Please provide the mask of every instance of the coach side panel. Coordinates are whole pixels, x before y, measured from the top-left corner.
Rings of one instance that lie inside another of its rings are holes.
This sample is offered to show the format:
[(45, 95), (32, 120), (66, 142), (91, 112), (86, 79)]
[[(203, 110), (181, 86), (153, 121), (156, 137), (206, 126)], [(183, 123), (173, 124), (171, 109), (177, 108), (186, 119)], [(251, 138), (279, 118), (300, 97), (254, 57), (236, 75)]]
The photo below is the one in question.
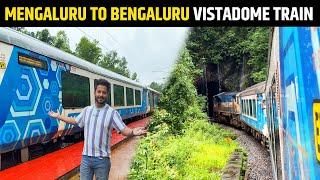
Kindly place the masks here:
[(284, 148), (283, 146), (284, 156), (285, 174), (287, 179), (317, 179), (320, 175), (320, 142), (319, 138), (320, 122), (319, 116), (320, 110), (319, 106), (320, 94), (320, 66), (319, 45), (320, 29), (315, 27), (309, 28), (302, 28), (289, 27), (285, 28), (280, 28), (280, 66), (281, 88), (282, 115), (281, 119), (283, 124), (284, 140)]
[(266, 117), (264, 104), (263, 99), (264, 101), (264, 95), (262, 94), (256, 94), (254, 95), (253, 95), (241, 97), (240, 101), (241, 105), (241, 111), (240, 120), (245, 122), (245, 123), (253, 128), (266, 137), (268, 137), (268, 131)]
[(6, 152), (50, 139), (58, 129), (58, 121), (47, 116), (49, 110), (57, 110), (61, 111), (61, 80), (60, 76), (61, 72), (68, 70), (69, 66), (59, 63), (48, 58), (21, 48), (12, 46), (2, 43), (0, 43), (1, 49), (0, 47), (1, 54), (4, 54), (7, 62), (5, 72), (3, 71), (0, 88), (0, 93), (2, 96), (0, 99), (1, 112), (0, 117), (0, 153)]

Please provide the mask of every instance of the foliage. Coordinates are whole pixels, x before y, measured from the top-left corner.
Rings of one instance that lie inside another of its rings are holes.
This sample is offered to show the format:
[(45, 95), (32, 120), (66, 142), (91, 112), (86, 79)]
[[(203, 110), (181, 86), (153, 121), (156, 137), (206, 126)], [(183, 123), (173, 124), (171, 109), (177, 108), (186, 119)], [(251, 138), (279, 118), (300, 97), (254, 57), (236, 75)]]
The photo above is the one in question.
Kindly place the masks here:
[(175, 65), (174, 69), (170, 75), (169, 79), (165, 86), (163, 90), (163, 94), (161, 98), (160, 103), (160, 107), (175, 115), (181, 115), (188, 107), (193, 105), (196, 103), (197, 95), (196, 90), (194, 84), (194, 77), (197, 72), (193, 64), (189, 55), (188, 51), (184, 50), (180, 55), (176, 65)]
[(232, 135), (231, 133), (211, 124), (204, 119), (187, 122), (183, 130), (184, 134), (180, 136), (175, 136), (170, 133), (170, 128), (166, 125), (162, 124), (157, 132), (149, 135), (144, 139), (140, 143), (133, 162), (131, 166), (131, 170), (129, 175), (129, 179), (195, 179), (220, 179), (220, 172), (227, 162), (228, 158), (237, 146), (235, 142), (231, 140)]
[(53, 35), (52, 37), (48, 29), (43, 29), (43, 30), (36, 32), (35, 37), (40, 40), (47, 43), (48, 44), (53, 45), (54, 37)]
[(138, 76), (136, 72), (134, 72), (131, 77), (132, 80), (139, 82), (137, 75)]
[(127, 62), (125, 57), (119, 57), (117, 52), (115, 51), (109, 51), (111, 52), (106, 52), (102, 59), (96, 63), (100, 66), (117, 73), (127, 77), (130, 78), (130, 73), (128, 68), (127, 67)]
[(69, 40), (66, 33), (65, 32), (65, 31), (60, 30), (54, 38), (53, 42), (53, 46), (54, 46), (66, 52), (71, 53), (72, 53), (71, 49), (70, 51)]
[[(239, 71), (243, 70), (246, 78), (245, 81), (249, 82), (248, 86), (266, 79), (268, 44), (268, 28), (264, 27), (196, 27), (191, 29), (186, 45), (186, 47), (189, 51), (194, 63), (196, 67), (201, 68), (206, 63), (220, 64), (224, 67), (227, 63), (231, 63), (226, 60), (231, 60), (232, 67), (237, 67)], [(221, 75), (224, 77), (233, 77), (235, 78), (241, 76), (236, 69), (233, 75)], [(226, 81), (225, 83), (236, 83), (233, 81)], [(223, 87), (233, 87), (227, 84)]]
[[(194, 84), (194, 79), (195, 75), (200, 73), (193, 65), (192, 61), (189, 54), (187, 50), (183, 50), (179, 57), (174, 69), (171, 74), (168, 81), (165, 85), (160, 101), (159, 105), (163, 110), (154, 116), (153, 122), (151, 123), (150, 130), (154, 128), (158, 125), (163, 123), (167, 124), (171, 131), (175, 134), (180, 134), (184, 124), (186, 121), (190, 120), (190, 117), (202, 117), (204, 116), (201, 110), (202, 105), (199, 104), (199, 100)], [(193, 114), (196, 112), (201, 114)]]
[(209, 123), (206, 114), (202, 111), (205, 105), (205, 97), (198, 97), (194, 83), (195, 76), (201, 73), (194, 65), (188, 51), (184, 49), (181, 53), (171, 74), (162, 91), (162, 95), (160, 101), (160, 109), (156, 110), (148, 127), (149, 135), (144, 139), (140, 143), (132, 164), (128, 179), (220, 179), (221, 170), (227, 162), (228, 158), (237, 146), (233, 139), (234, 135), (229, 132)]
[(151, 88), (159, 92), (162, 92), (163, 86), (163, 84), (160, 84), (156, 82), (152, 82), (149, 86)]
[(253, 79), (254, 83), (260, 82), (266, 79), (267, 71), (268, 41), (269, 34), (268, 33), (266, 28), (259, 27), (254, 30), (256, 31), (250, 31), (248, 37), (247, 41), (242, 42), (244, 43), (243, 47), (247, 50), (244, 51), (250, 52), (247, 63), (252, 71), (251, 76), (249, 76)]
[(82, 37), (80, 40), (80, 41), (76, 46), (75, 54), (79, 57), (84, 59), (94, 64), (96, 64), (100, 59), (102, 55), (101, 50), (101, 49), (98, 45), (99, 42), (97, 40), (93, 40), (92, 42), (87, 38), (86, 37)]

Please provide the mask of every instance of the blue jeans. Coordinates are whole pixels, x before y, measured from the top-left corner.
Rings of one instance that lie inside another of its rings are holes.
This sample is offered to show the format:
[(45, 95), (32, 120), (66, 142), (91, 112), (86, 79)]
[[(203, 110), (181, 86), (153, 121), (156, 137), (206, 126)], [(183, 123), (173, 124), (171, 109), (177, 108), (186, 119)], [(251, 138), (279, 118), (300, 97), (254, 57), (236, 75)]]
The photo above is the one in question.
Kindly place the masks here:
[(108, 178), (111, 165), (109, 157), (94, 157), (83, 155), (80, 167), (80, 179), (83, 180), (91, 180), (93, 179), (93, 175), (95, 174), (96, 180), (107, 180)]

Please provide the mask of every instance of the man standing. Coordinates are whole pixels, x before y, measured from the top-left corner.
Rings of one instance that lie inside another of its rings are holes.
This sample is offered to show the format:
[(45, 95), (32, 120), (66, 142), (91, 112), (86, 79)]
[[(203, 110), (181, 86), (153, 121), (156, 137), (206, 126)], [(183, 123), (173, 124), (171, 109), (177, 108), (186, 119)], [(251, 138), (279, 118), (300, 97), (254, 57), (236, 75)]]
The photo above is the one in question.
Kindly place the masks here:
[(109, 106), (106, 102), (108, 93), (109, 85), (108, 80), (100, 79), (96, 81), (94, 96), (95, 94), (95, 104), (90, 106), (85, 107), (79, 115), (75, 119), (70, 117), (66, 117), (62, 116), (57, 113), (51, 111), (48, 113), (50, 117), (56, 118), (70, 124), (78, 124), (80, 127), (84, 127), (84, 145), (82, 155), (82, 159), (80, 169), (80, 179), (86, 180), (93, 179), (93, 175), (95, 174), (97, 180), (108, 179), (108, 177), (111, 165), (110, 160), (110, 142), (112, 129), (114, 128), (123, 135), (128, 136), (132, 136), (145, 134), (146, 132), (142, 127), (138, 128), (131, 129), (126, 126), (123, 122), (118, 112)]

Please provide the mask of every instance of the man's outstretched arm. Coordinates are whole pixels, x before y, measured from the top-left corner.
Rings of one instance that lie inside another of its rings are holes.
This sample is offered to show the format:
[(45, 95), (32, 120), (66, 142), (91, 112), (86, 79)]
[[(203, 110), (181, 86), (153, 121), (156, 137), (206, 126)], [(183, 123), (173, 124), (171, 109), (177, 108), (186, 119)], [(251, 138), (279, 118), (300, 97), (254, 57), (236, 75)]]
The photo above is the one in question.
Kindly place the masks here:
[(70, 124), (75, 124), (77, 123), (75, 119), (74, 118), (62, 116), (58, 113), (51, 111), (47, 114), (51, 117), (54, 118), (56, 118)]
[(121, 132), (122, 135), (127, 136), (139, 136), (145, 134), (146, 134), (147, 130), (146, 130), (142, 127), (132, 128), (134, 129), (128, 128), (130, 127), (125, 127)]

